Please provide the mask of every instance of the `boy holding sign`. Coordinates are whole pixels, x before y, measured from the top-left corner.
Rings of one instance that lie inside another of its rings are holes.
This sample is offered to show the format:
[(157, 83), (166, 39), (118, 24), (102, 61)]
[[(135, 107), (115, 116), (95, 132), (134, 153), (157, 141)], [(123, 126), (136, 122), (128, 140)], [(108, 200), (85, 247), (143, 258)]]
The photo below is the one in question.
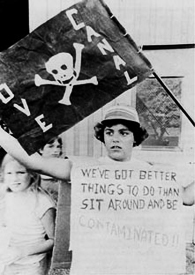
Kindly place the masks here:
[[(78, 274), (78, 267), (81, 274), (112, 274), (133, 274), (146, 272), (145, 274), (153, 273), (156, 274), (164, 272), (167, 264), (166, 259), (166, 255), (162, 260), (161, 271), (157, 263), (154, 268), (150, 268), (150, 263), (138, 262), (146, 257), (150, 250), (154, 251), (148, 259), (156, 261), (156, 247), (163, 251), (165, 255), (169, 250), (172, 254), (181, 247), (179, 241), (181, 237), (172, 230), (166, 231), (159, 229), (168, 226), (163, 224), (165, 218), (161, 224), (160, 217), (156, 220), (153, 228), (150, 229), (149, 218), (157, 214), (168, 215), (174, 211), (179, 211), (181, 207), (180, 198), (180, 189), (175, 183), (176, 176), (175, 172), (170, 170), (164, 171), (161, 169), (152, 167), (147, 163), (141, 161), (133, 160), (132, 155), (133, 147), (140, 145), (143, 140), (148, 136), (146, 130), (141, 127), (137, 113), (134, 108), (127, 106), (114, 106), (108, 110), (103, 121), (95, 126), (95, 135), (97, 139), (104, 143), (107, 152), (107, 156), (99, 160), (98, 164), (87, 171), (84, 169), (76, 170), (81, 172), (80, 176), (88, 177), (89, 181), (78, 183), (81, 193), (88, 196), (78, 200), (79, 218), (77, 236), (82, 230), (89, 240), (81, 239), (87, 246), (82, 245), (82, 250), (86, 250), (91, 241), (96, 237), (96, 244), (91, 243), (88, 254), (82, 252), (78, 246), (79, 243), (72, 238), (71, 245), (73, 249), (73, 262), (71, 270), (71, 274)], [(70, 180), (71, 175), (72, 187), (76, 186), (75, 181), (78, 177), (71, 173), (73, 165), (70, 159), (50, 158), (44, 158), (37, 154), (29, 156), (20, 145), (17, 140), (8, 134), (2, 129), (0, 129), (0, 145), (11, 155), (29, 168), (38, 172), (44, 174), (63, 180)], [(194, 182), (183, 191), (183, 203), (187, 205), (194, 205)], [(173, 268), (169, 267), (166, 272), (175, 273), (182, 271), (180, 266), (177, 270), (178, 260), (180, 256), (179, 254), (177, 260)], [(106, 211), (110, 213), (111, 219), (106, 221), (103, 215)], [(91, 194), (95, 196), (101, 193), (105, 194), (105, 197), (92, 197)], [(116, 219), (112, 219), (115, 215), (122, 224), (115, 224)], [(109, 244), (115, 249), (110, 255)], [(97, 212), (95, 216), (90, 216), (87, 214)], [(129, 225), (129, 220), (134, 222), (133, 226)], [(96, 178), (96, 183), (91, 182), (92, 178)], [(134, 212), (137, 216), (138, 223), (134, 218)], [(120, 218), (123, 214), (127, 222)], [(84, 257), (94, 255), (93, 259)], [(90, 260), (92, 264), (85, 266)], [(175, 219), (173, 223), (179, 224)], [(104, 242), (108, 245), (101, 246)], [(152, 185), (154, 181), (157, 185)], [(73, 202), (77, 203), (73, 197)], [(127, 217), (127, 213), (132, 216)], [(97, 228), (102, 230), (97, 232)], [(73, 208), (73, 217), (75, 212)], [(84, 212), (88, 211), (86, 216)], [(99, 258), (95, 259), (98, 254)], [(110, 180), (111, 184), (107, 184)], [(153, 199), (156, 195), (157, 199)], [(126, 256), (126, 252), (130, 253)], [(75, 236), (72, 232), (72, 237)]]

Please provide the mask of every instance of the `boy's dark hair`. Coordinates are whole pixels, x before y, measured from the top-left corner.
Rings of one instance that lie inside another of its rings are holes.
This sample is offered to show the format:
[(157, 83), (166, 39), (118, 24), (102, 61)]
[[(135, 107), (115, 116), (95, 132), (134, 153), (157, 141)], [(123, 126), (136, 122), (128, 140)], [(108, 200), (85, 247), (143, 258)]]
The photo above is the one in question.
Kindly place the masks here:
[[(58, 136), (59, 137), (54, 137), (47, 142), (47, 144), (52, 144), (56, 139), (58, 141), (61, 146), (62, 146), (62, 138)], [(43, 149), (43, 148), (42, 147), (42, 149)]]
[(124, 125), (133, 133), (134, 137), (134, 142), (133, 147), (138, 146), (149, 136), (145, 128), (142, 128), (138, 123), (131, 121), (117, 119), (117, 120), (104, 121), (103, 123), (97, 123), (94, 127), (95, 134), (94, 134), (97, 139), (104, 143), (105, 143), (104, 138), (104, 129), (107, 127), (111, 127), (114, 125), (118, 124), (122, 124)]
[(57, 141), (60, 145), (62, 148), (63, 141), (62, 143), (62, 138), (59, 136), (55, 137), (52, 138), (43, 145), (39, 150), (43, 150), (46, 144), (49, 144), (50, 145), (54, 143), (56, 139)]

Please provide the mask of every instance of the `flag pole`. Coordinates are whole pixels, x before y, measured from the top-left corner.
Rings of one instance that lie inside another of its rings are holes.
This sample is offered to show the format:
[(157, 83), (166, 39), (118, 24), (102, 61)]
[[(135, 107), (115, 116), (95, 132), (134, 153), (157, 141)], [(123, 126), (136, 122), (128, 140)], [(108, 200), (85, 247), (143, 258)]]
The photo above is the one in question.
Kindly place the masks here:
[(161, 77), (155, 72), (153, 72), (153, 74), (155, 77), (159, 82), (165, 90), (177, 105), (186, 116), (195, 128), (195, 122), (193, 120), (186, 111), (174, 95), (163, 81)]

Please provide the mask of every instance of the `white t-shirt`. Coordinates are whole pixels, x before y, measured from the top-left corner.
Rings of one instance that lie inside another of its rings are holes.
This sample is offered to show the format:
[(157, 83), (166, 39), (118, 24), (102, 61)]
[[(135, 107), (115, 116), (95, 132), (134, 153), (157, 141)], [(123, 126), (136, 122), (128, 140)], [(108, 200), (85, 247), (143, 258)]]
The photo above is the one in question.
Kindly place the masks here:
[[(54, 203), (48, 195), (41, 192), (34, 192), (30, 191), (26, 193), (7, 193), (5, 199), (5, 223), (10, 232), (10, 245), (17, 247), (30, 247), (40, 243), (44, 241), (46, 233), (41, 221), (41, 219), (48, 209), (55, 207)], [(35, 263), (41, 261), (45, 257), (45, 253), (41, 253), (43, 254), (31, 255), (18, 261), (17, 260), (17, 264), (22, 264), (22, 265)]]

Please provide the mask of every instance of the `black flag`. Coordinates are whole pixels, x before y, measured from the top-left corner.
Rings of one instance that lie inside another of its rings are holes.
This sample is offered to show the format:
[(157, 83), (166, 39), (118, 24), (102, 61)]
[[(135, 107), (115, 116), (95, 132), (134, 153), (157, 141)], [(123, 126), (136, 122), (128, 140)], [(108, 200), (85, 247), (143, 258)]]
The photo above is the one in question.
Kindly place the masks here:
[(122, 93), (146, 78), (153, 72), (151, 64), (142, 53), (102, 0), (84, 0), (61, 12), (5, 51), (0, 53), (0, 116), (27, 152), (32, 154), (50, 139), (68, 129)]

